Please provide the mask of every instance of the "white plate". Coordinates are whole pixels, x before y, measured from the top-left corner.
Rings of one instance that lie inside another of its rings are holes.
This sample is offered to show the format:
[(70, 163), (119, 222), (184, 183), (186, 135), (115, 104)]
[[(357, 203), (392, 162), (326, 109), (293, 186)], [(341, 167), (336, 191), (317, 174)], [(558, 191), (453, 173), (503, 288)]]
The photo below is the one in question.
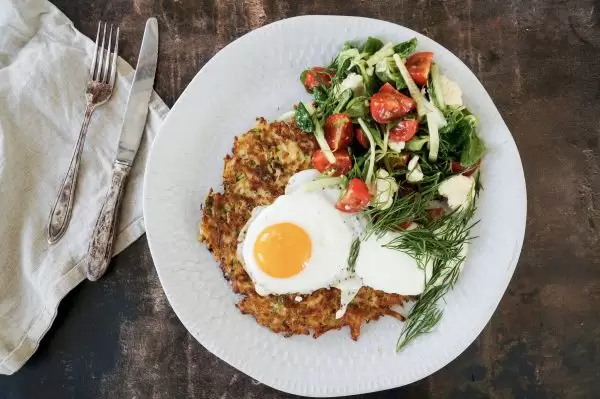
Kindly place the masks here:
[[(508, 129), (486, 91), (470, 70), (456, 57), (437, 43), (411, 30), (391, 23), (365, 18), (330, 16), (305, 16), (280, 21), (251, 32), (225, 47), (202, 68), (179, 99), (165, 121), (155, 142), (147, 165), (144, 192), (144, 211), (149, 244), (159, 276), (169, 301), (184, 325), (199, 342), (217, 356), (259, 381), (282, 391), (309, 396), (334, 396), (362, 393), (402, 386), (426, 377), (454, 359), (475, 339), (493, 314), (511, 278), (521, 250), (526, 221), (526, 195), (523, 171), (517, 149)], [(489, 149), (482, 170), (483, 189), (479, 202), (477, 236), (458, 284), (445, 298), (443, 320), (434, 332), (422, 337), (398, 354), (394, 348), (402, 325), (391, 317), (364, 326), (358, 343), (351, 340), (347, 329), (328, 333), (316, 340), (308, 336), (282, 337), (258, 325), (251, 316), (242, 315), (235, 306), (236, 299), (213, 257), (197, 240), (198, 223), (201, 216), (201, 205), (210, 187), (220, 188), (224, 155), (230, 151), (234, 137), (252, 128), (257, 116), (273, 119), (307, 96), (297, 76), (307, 66), (328, 64), (346, 41), (365, 40), (369, 35), (396, 42), (418, 37), (418, 49), (432, 51), (443, 72), (463, 88), (465, 104), (480, 120), (479, 131)]]

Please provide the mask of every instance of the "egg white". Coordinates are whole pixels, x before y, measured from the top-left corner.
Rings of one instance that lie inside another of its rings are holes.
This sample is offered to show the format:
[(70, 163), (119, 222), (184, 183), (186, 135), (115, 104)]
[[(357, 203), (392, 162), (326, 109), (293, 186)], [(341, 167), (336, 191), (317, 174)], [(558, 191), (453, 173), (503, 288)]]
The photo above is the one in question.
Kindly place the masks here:
[(374, 235), (369, 237), (361, 243), (359, 254), (355, 266), (356, 274), (362, 278), (364, 285), (388, 293), (392, 293), (404, 295), (417, 295), (423, 292), (425, 284), (425, 270), (419, 267), (415, 259), (404, 252), (384, 247), (400, 234), (390, 232), (379, 238)]

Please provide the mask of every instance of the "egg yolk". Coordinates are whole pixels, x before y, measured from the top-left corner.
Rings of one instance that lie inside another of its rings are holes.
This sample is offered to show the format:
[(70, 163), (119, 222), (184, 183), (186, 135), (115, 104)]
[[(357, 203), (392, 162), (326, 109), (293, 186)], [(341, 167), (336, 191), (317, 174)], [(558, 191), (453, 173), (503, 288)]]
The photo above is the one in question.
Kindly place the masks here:
[(312, 246), (310, 238), (306, 231), (302, 228), (292, 223), (285, 222), (266, 227), (258, 236), (254, 245), (254, 257), (261, 270), (272, 277), (281, 278), (285, 278), (293, 276), (301, 272), (311, 255)]

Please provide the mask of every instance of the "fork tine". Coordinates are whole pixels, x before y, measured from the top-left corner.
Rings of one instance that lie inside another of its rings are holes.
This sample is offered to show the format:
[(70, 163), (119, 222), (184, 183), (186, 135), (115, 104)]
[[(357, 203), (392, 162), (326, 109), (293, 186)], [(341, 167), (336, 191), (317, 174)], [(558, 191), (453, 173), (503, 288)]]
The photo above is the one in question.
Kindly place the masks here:
[(90, 70), (90, 77), (93, 81), (96, 64), (96, 61), (98, 52), (99, 40), (99, 36), (101, 24), (101, 22), (99, 22), (97, 32), (95, 44), (95, 48)]
[(119, 27), (117, 26), (115, 41), (115, 46), (112, 58), (111, 74), (109, 83), (111, 87), (114, 87), (115, 77), (116, 79), (117, 67), (118, 55)]
[(103, 68), (103, 75), (101, 79), (102, 83), (108, 83), (107, 77), (109, 72), (110, 67), (111, 55), (111, 50), (112, 36), (113, 26), (111, 23), (110, 27), (108, 43), (106, 49), (106, 59)]
[(105, 48), (105, 40), (107, 24), (105, 21), (103, 31), (103, 35), (100, 50), (100, 55), (99, 60), (97, 66), (96, 76), (95, 76), (94, 80), (97, 81), (101, 79), (103, 62), (104, 58)]

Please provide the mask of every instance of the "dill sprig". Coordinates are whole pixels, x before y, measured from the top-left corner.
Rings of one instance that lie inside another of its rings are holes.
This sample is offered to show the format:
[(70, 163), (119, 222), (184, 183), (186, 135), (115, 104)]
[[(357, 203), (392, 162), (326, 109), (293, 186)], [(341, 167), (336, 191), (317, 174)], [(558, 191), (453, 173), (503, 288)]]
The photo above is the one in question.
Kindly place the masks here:
[(444, 294), (440, 288), (434, 288), (424, 292), (414, 306), (405, 321), (404, 326), (398, 339), (396, 348), (397, 353), (415, 339), (423, 334), (431, 332), (439, 322), (444, 312), (437, 306), (437, 302)]
[(445, 262), (451, 262), (459, 258), (462, 250), (463, 245), (471, 240), (470, 233), (471, 228), (478, 222), (471, 222), (471, 219), (476, 209), (474, 205), (470, 205), (465, 209), (459, 209), (437, 220), (429, 221), (427, 226), (420, 226), (408, 231), (402, 232), (398, 236), (384, 246), (407, 253), (416, 260), (420, 267), (424, 267), (433, 259)]
[(414, 229), (401, 234), (396, 242), (389, 243), (394, 248), (408, 253), (416, 259), (418, 263), (425, 268), (426, 282), (424, 290), (407, 317), (397, 343), (397, 351), (401, 350), (413, 340), (421, 335), (431, 332), (440, 320), (444, 311), (439, 307), (438, 302), (454, 285), (458, 278), (461, 266), (465, 260), (463, 248), (474, 237), (470, 237), (470, 229), (478, 222), (470, 222), (476, 209), (475, 198), (464, 209), (458, 210), (435, 222), (435, 226), (430, 230), (431, 236), (425, 235), (423, 229)]
[(360, 239), (356, 238), (353, 242), (351, 246), (348, 258), (348, 271), (353, 272), (354, 272), (355, 268), (356, 261), (359, 254), (360, 246)]
[(385, 210), (381, 210), (374, 208), (367, 209), (363, 214), (368, 218), (369, 222), (367, 229), (367, 238), (374, 233), (377, 237), (381, 237), (390, 231), (397, 231), (403, 222), (412, 221), (424, 224), (425, 227), (429, 227), (429, 222), (427, 216), (427, 210), (430, 203), (437, 195), (437, 191), (441, 182), (441, 173), (436, 173), (424, 178), (419, 184), (419, 190), (405, 195), (396, 197), (391, 207)]
[[(313, 89), (313, 96), (316, 107), (316, 116), (322, 125), (326, 119), (336, 111), (336, 109), (340, 108), (350, 99), (347, 97), (341, 96), (342, 93), (335, 93), (343, 79), (343, 75), (336, 74), (331, 77), (329, 85), (326, 84), (317, 73), (315, 76), (320, 85), (320, 86)], [(350, 92), (350, 98), (352, 95)]]

